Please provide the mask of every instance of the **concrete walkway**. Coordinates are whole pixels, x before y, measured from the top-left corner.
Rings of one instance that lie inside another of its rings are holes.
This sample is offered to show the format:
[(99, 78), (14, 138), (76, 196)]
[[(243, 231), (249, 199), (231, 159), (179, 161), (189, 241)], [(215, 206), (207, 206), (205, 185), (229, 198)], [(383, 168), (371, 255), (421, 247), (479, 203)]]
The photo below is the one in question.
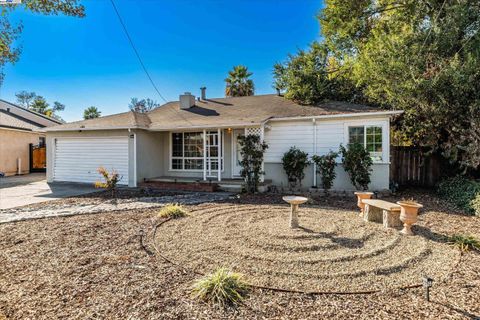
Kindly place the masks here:
[(127, 199), (110, 199), (98, 204), (71, 205), (67, 204), (56, 204), (52, 205), (46, 204), (44, 209), (33, 209), (28, 207), (4, 210), (0, 210), (0, 224), (25, 220), (36, 219), (51, 217), (69, 216), (76, 215), (137, 209), (143, 209), (159, 207), (163, 206), (167, 203), (176, 203), (188, 205), (225, 200), (232, 196), (230, 193), (220, 192), (211, 192), (209, 193), (187, 193), (167, 196), (153, 197), (143, 197)]
[(0, 178), (0, 209), (8, 209), (32, 204), (36, 203), (49, 201), (67, 197), (76, 196), (97, 191), (91, 184), (57, 183), (48, 184), (45, 179), (45, 174), (31, 174), (27, 175)]

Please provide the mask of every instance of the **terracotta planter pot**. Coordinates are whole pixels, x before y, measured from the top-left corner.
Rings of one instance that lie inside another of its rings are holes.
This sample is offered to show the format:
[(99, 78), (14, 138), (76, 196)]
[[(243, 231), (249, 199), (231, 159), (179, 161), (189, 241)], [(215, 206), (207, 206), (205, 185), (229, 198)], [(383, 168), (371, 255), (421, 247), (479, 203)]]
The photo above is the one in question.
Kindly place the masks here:
[(357, 196), (357, 205), (360, 209), (360, 216), (363, 216), (365, 206), (362, 201), (364, 199), (370, 199), (375, 194), (372, 192), (357, 192), (353, 193)]
[(401, 231), (402, 234), (407, 235), (413, 235), (413, 233), (411, 229), (413, 224), (417, 223), (418, 217), (418, 210), (424, 206), (422, 205), (414, 202), (398, 201), (397, 204), (401, 206), (400, 220), (404, 223), (404, 227)]

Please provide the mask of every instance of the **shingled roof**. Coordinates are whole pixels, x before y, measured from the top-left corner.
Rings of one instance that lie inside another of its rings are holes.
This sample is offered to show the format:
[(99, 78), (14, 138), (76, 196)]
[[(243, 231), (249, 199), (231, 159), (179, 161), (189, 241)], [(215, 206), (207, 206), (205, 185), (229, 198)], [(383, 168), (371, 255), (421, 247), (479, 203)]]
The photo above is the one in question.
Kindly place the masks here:
[(179, 101), (169, 102), (147, 113), (128, 112), (60, 125), (48, 128), (47, 131), (55, 131), (84, 129), (94, 130), (122, 128), (135, 128), (155, 130), (169, 130), (183, 128), (208, 127), (219, 127), (257, 125), (268, 119), (347, 114), (378, 112), (382, 110), (364, 105), (353, 104), (344, 102), (333, 102), (325, 103), (314, 106), (303, 106), (280, 96), (271, 94), (254, 96), (210, 99), (195, 101), (195, 106), (188, 109), (181, 109)]

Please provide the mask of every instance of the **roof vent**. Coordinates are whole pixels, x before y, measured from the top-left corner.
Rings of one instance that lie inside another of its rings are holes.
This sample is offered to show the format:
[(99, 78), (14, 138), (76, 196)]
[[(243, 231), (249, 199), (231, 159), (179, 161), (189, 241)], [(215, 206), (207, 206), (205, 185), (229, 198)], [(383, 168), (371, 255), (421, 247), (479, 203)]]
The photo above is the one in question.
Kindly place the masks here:
[(194, 106), (195, 104), (195, 98), (190, 92), (186, 92), (183, 94), (181, 94), (179, 98), (180, 102), (180, 108), (183, 109), (188, 109)]
[(201, 100), (205, 101), (206, 99), (206, 90), (207, 88), (206, 87), (202, 87), (200, 88), (201, 92)]

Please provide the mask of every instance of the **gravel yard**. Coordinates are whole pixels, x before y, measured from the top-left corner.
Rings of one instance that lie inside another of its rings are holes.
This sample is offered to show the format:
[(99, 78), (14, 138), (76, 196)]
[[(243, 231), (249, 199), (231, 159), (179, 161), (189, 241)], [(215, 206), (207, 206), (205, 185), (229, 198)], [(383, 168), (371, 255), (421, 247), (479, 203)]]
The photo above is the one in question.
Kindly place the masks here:
[[(480, 316), (478, 293), (480, 289), (480, 253), (459, 254), (440, 240), (442, 235), (457, 233), (471, 234), (480, 237), (480, 218), (461, 215), (427, 192), (414, 197), (426, 207), (415, 230), (422, 234), (416, 237), (420, 243), (425, 242), (432, 256), (440, 249), (441, 268), (435, 259), (429, 272), (436, 274), (430, 302), (423, 301), (421, 289), (394, 289), (396, 285), (356, 282), (357, 277), (351, 278), (351, 289), (382, 288), (381, 292), (365, 295), (315, 295), (284, 293), (255, 289), (237, 310), (222, 311), (192, 299), (190, 293), (191, 282), (198, 276), (156, 256), (149, 256), (140, 243), (140, 233), (152, 230), (157, 209), (134, 210), (24, 221), (0, 225), (0, 319), (55, 319), (60, 318), (79, 319), (94, 318), (98, 319), (259, 318), (310, 318), (409, 319), (413, 318), (450, 319), (473, 319)], [(217, 205), (205, 204), (187, 206), (193, 215), (178, 221), (169, 221), (158, 229), (157, 240), (171, 236), (176, 229), (181, 235), (195, 231), (191, 225), (185, 225), (185, 230), (179, 226), (192, 218), (202, 221), (221, 213), (226, 213), (206, 221), (205, 234), (218, 232), (218, 224), (227, 223), (230, 229), (236, 223), (240, 231), (237, 235), (227, 228), (221, 237), (226, 243), (235, 244), (231, 249), (247, 247), (246, 255), (251, 258), (259, 253), (265, 253), (257, 262), (262, 266), (279, 251), (285, 259), (285, 251), (292, 255), (294, 263), (311, 263), (305, 249), (321, 245), (326, 253), (321, 259), (334, 261), (339, 267), (331, 272), (352, 274), (362, 268), (361, 259), (373, 259), (375, 266), (382, 266), (375, 258), (352, 259), (348, 257), (356, 248), (364, 256), (370, 252), (381, 251), (379, 256), (388, 255), (388, 250), (380, 250), (377, 244), (381, 240), (394, 242), (393, 251), (401, 255), (403, 250), (396, 251), (404, 241), (407, 248), (410, 240), (397, 240), (395, 234), (382, 234), (376, 230), (377, 226), (362, 226), (360, 222), (349, 231), (340, 217), (354, 214), (354, 199), (314, 199), (304, 213), (300, 213), (300, 221), (317, 233), (323, 228), (344, 238), (332, 243), (331, 238), (316, 238), (309, 235), (295, 239), (295, 235), (284, 232), (284, 237), (269, 243), (278, 229), (283, 229), (283, 209), (288, 210), (277, 194), (255, 197), (243, 197), (237, 200), (226, 200)], [(187, 261), (183, 255), (189, 253), (188, 248), (180, 248), (176, 251), (166, 243), (157, 243), (162, 253), (179, 262)], [(293, 283), (282, 275), (272, 274), (271, 283), (299, 289), (314, 289), (317, 282), (297, 288), (298, 276)], [(264, 221), (270, 221), (273, 228), (266, 228), (260, 223), (259, 208), (268, 208)], [(237, 237), (255, 232), (261, 236), (241, 244)], [(232, 219), (232, 206), (247, 216), (246, 220)], [(325, 272), (306, 266), (312, 275), (324, 279)], [(200, 235), (194, 246), (210, 243), (206, 236)], [(253, 281), (263, 281), (261, 272), (252, 272)], [(400, 276), (393, 283), (410, 284)], [(411, 256), (421, 255), (422, 250), (412, 249)], [(198, 266), (208, 267), (204, 260), (198, 259)], [(349, 283), (338, 277), (340, 287)], [(391, 260), (397, 265), (401, 261), (394, 255)], [(451, 269), (451, 261), (457, 263), (451, 272), (442, 272)], [(330, 289), (332, 284), (327, 282), (326, 286), (315, 289)], [(253, 223), (254, 228), (250, 232), (246, 226)], [(153, 242), (147, 239), (146, 244), (150, 249)], [(271, 267), (278, 267), (278, 259)], [(239, 256), (236, 261), (247, 259)], [(360, 263), (351, 267), (349, 263)], [(321, 217), (317, 222), (315, 214)], [(220, 258), (213, 254), (212, 259)]]

